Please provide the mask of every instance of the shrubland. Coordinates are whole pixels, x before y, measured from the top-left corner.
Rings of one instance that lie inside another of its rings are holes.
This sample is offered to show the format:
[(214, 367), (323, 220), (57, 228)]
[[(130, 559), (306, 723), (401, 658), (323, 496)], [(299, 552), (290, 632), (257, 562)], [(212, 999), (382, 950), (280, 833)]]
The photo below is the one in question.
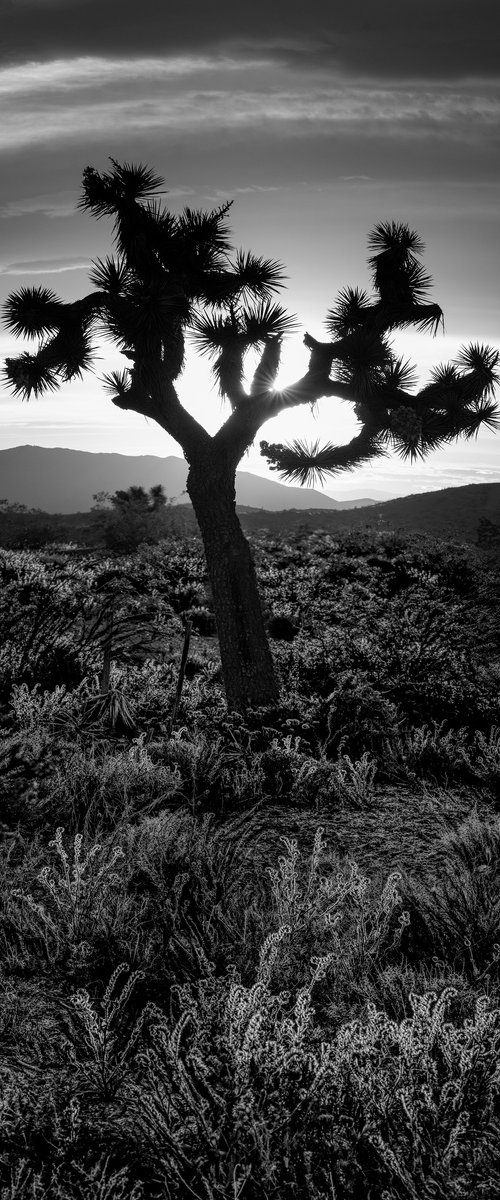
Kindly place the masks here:
[[(0, 819), (0, 1200), (84, 1198), (150, 1200), (381, 1200), (492, 1199), (499, 1194), (500, 894), (500, 640), (497, 621), (499, 570), (471, 546), (369, 528), (351, 533), (254, 534), (251, 543), (282, 698), (277, 705), (228, 713), (201, 541), (180, 533), (129, 554), (49, 545), (36, 550), (1, 550), (0, 749), (2, 784)], [(192, 634), (180, 706), (170, 728), (186, 623)]]

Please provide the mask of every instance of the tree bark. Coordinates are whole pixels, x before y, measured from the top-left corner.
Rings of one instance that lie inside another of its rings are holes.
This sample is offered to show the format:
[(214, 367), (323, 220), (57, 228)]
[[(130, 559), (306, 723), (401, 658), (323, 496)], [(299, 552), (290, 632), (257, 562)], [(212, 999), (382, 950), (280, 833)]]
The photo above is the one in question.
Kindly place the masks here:
[(244, 535), (236, 512), (235, 491), (235, 472), (225, 455), (211, 446), (209, 450), (192, 458), (187, 481), (187, 490), (193, 504), (204, 546), (219, 640), (222, 670), (228, 708), (243, 712), (249, 707), (276, 704), (279, 700), (279, 688), (263, 618), (255, 569), (249, 545)]

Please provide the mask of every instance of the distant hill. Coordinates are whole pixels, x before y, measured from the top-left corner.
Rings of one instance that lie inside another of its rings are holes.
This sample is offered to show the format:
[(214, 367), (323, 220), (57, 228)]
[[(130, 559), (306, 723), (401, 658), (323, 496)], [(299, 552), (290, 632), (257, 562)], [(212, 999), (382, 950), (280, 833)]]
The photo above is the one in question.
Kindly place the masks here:
[[(46, 448), (27, 445), (0, 451), (0, 498), (38, 508), (48, 513), (62, 513), (89, 512), (94, 502), (92, 496), (100, 491), (113, 492), (133, 486), (142, 485), (148, 489), (157, 484), (163, 484), (167, 495), (180, 504), (189, 502), (189, 498), (181, 493), (185, 491), (188, 468), (184, 459), (175, 457), (131, 456), (110, 453), (93, 453), (60, 448)], [(244, 471), (237, 471), (237, 504), (268, 511), (291, 509), (316, 509), (337, 510), (371, 505), (374, 501), (368, 498), (340, 501), (313, 489), (287, 486)]]
[[(490, 532), (500, 557), (500, 482), (470, 485), (411, 495), (377, 503), (365, 498), (341, 502), (312, 489), (290, 488), (245, 472), (237, 472), (237, 505), (243, 528), (250, 533), (264, 528), (276, 534), (302, 529), (324, 529), (332, 533), (369, 526), (375, 529), (425, 533), (434, 537), (478, 544), (478, 527), (494, 526)], [(86, 542), (93, 523), (90, 513), (92, 494), (141, 484), (147, 488), (162, 482), (168, 496), (175, 497), (180, 517), (188, 528), (196, 528), (193, 510), (184, 491), (187, 472), (187, 464), (180, 458), (135, 457), (26, 446), (0, 452), (0, 497), (61, 515), (52, 517), (50, 524), (59, 537)], [(26, 514), (13, 523), (28, 529), (39, 524), (43, 517)], [(0, 517), (1, 527), (8, 519)]]
[[(330, 533), (351, 529), (362, 529), (367, 526), (380, 530), (400, 530), (410, 533), (424, 533), (433, 537), (477, 544), (479, 525), (491, 523), (495, 528), (500, 527), (500, 482), (472, 485), (412, 495), (372, 505), (368, 508), (330, 511), (312, 510), (308, 513), (292, 512), (259, 514), (249, 509), (240, 509), (240, 519), (245, 529), (251, 532), (264, 527), (275, 533), (307, 527), (311, 530), (323, 529)], [(500, 545), (496, 553), (500, 556)]]
[[(476, 542), (479, 523), (485, 518), (496, 525), (500, 525), (500, 482), (484, 484), (475, 484), (410, 495), (372, 506), (369, 513), (369, 523), (384, 528), (388, 527), (424, 533), (437, 537)], [(367, 516), (354, 511), (350, 516), (350, 523), (356, 528), (367, 523)]]

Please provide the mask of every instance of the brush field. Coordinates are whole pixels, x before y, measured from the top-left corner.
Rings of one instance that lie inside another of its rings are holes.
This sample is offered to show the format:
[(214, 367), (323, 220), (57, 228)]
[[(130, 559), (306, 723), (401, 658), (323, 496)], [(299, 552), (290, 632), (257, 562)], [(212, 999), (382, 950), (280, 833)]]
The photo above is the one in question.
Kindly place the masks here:
[[(0, 1200), (423, 1200), (496, 1200), (500, 1192), (500, 625), (500, 564), (469, 544), (370, 529), (252, 534), (251, 541), (284, 702), (243, 716), (226, 713), (210, 595), (199, 538), (186, 530), (129, 554), (54, 543), (35, 549), (0, 549), (0, 774)], [(180, 708), (171, 724), (186, 621), (193, 629)]]

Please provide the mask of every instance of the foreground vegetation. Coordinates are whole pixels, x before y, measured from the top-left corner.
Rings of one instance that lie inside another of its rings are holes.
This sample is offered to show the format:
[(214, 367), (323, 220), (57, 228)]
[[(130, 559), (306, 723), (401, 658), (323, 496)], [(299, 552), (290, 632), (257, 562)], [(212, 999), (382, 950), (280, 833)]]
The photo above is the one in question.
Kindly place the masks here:
[[(500, 692), (499, 571), (476, 550), (429, 538), (369, 531), (253, 536), (252, 547), (284, 701), (276, 707), (227, 715), (201, 542), (193, 535), (174, 537), (128, 554), (77, 553), (75, 547), (0, 551), (2, 582), (0, 672), (2, 799), (0, 813), (0, 1078), (0, 1199), (211, 1200), (493, 1200), (500, 1192), (499, 1140)], [(186, 622), (193, 630), (180, 706), (171, 724)]]

